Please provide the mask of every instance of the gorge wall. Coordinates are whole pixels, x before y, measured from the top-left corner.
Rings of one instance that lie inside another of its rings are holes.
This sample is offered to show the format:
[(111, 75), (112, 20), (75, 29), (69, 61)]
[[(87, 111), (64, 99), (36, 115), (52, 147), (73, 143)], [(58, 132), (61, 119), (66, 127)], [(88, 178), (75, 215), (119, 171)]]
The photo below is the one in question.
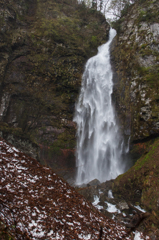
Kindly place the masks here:
[(123, 131), (127, 136), (131, 136), (131, 141), (139, 141), (151, 137), (159, 135), (159, 14), (158, 16), (159, 2), (156, 0), (150, 1), (148, 0), (144, 1), (140, 0), (128, 8), (125, 8), (122, 13), (122, 17), (112, 25), (116, 28), (118, 34), (117, 35), (111, 50), (112, 52), (112, 60), (116, 73), (114, 79), (115, 84), (114, 89), (114, 94), (120, 122), (123, 127)]
[(112, 62), (114, 70), (114, 96), (113, 96), (121, 125), (121, 128), (127, 139), (131, 136), (131, 155), (137, 160), (134, 166), (128, 170), (125, 174), (121, 175), (114, 181), (113, 190), (114, 195), (122, 199), (133, 202), (134, 204), (139, 203), (151, 214), (143, 223), (143, 229), (149, 231), (153, 239), (159, 239), (159, 233), (159, 183), (158, 179), (159, 173), (159, 163), (158, 159), (159, 149), (159, 144), (158, 140), (159, 132), (159, 13), (159, 2), (156, 0), (151, 1), (147, 0), (140, 0), (128, 8), (123, 10), (121, 19), (113, 24), (118, 33), (111, 48), (112, 58)]
[(108, 37), (109, 27), (103, 15), (93, 9), (86, 8), (84, 4), (79, 4), (74, 0), (34, 0), (30, 1), (26, 0), (20, 1), (0, 0), (0, 131), (2, 136), (22, 150), (32, 156), (55, 168), (58, 167), (59, 160), (65, 169), (65, 165), (74, 165), (75, 131), (75, 124), (72, 122), (75, 102), (78, 94), (81, 82), (81, 78), (86, 60), (90, 57), (96, 54), (98, 46), (106, 42)]
[[(81, 78), (86, 60), (96, 54), (98, 46), (106, 42), (108, 38), (109, 27), (103, 15), (93, 9), (89, 9), (73, 0), (0, 0), (0, 135), (26, 153), (57, 170), (60, 168), (60, 172), (67, 177), (66, 167), (71, 175), (71, 169), (75, 168), (74, 158), (76, 125), (72, 122), (75, 102), (76, 101), (81, 83)], [(122, 12), (122, 17), (112, 25), (118, 31), (111, 47), (111, 57), (114, 74), (114, 92), (113, 97), (122, 131), (128, 141), (131, 136), (132, 152), (138, 152), (138, 155), (144, 154), (128, 172), (118, 177), (114, 182), (113, 193), (126, 199), (141, 203), (152, 215), (147, 221), (147, 226), (157, 226), (159, 217), (159, 186), (158, 182), (159, 170), (158, 154), (159, 145), (158, 138), (152, 145), (146, 140), (159, 137), (159, 17), (158, 13), (159, 7), (159, 0), (140, 0), (129, 8), (125, 8)]]

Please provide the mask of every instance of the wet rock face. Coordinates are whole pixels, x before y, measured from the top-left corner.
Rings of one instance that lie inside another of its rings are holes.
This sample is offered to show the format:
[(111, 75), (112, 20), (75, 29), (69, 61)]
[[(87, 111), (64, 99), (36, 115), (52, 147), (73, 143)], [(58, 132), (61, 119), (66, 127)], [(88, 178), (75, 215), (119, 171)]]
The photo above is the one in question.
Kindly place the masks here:
[(78, 192), (84, 196), (88, 201), (93, 202), (94, 202), (95, 198), (95, 197), (99, 197), (99, 199), (101, 206), (105, 205), (107, 209), (107, 205), (105, 203), (109, 198), (111, 202), (112, 198), (113, 197), (109, 194), (109, 190), (112, 188), (113, 180), (108, 181), (103, 183), (100, 183), (100, 181), (96, 179), (94, 179), (85, 186), (82, 186), (76, 187)]
[(114, 42), (111, 50), (113, 67), (116, 73), (114, 76), (115, 87), (114, 85), (114, 97), (116, 101), (117, 109), (119, 116), (125, 135), (131, 135), (131, 140), (139, 140), (159, 134), (159, 103), (158, 99), (159, 79), (159, 35), (159, 18), (158, 16), (159, 4), (157, 0), (151, 1), (148, 0), (144, 1), (139, 1), (131, 7), (128, 11), (114, 26), (117, 30), (118, 34)]
[[(103, 183), (98, 183), (96, 178), (95, 180), (91, 181), (87, 186), (81, 188), (81, 187), (77, 188), (76, 190), (85, 197), (88, 201), (92, 202), (95, 207), (101, 212), (108, 217), (113, 219), (117, 222), (120, 222), (121, 224), (126, 226), (129, 232), (137, 230), (140, 231), (148, 233), (148, 232), (145, 228), (146, 220), (147, 218), (149, 222), (150, 221), (149, 216), (150, 218), (150, 213), (146, 212), (138, 206), (140, 202), (135, 202), (133, 198), (132, 197), (132, 202), (126, 195), (122, 196), (120, 192), (121, 191), (111, 193), (113, 188), (114, 190), (114, 185), (116, 182), (116, 180), (107, 181)], [(94, 184), (91, 186), (92, 182)]]
[[(65, 154), (67, 150), (71, 150), (75, 148), (75, 136), (76, 126), (72, 121), (74, 109), (74, 105), (78, 95), (81, 81), (81, 77), (86, 60), (91, 56), (96, 54), (97, 45), (98, 46), (106, 41), (109, 29), (109, 25), (105, 21), (104, 16), (99, 13), (94, 14), (92, 10), (87, 8), (83, 5), (71, 0), (63, 1), (42, 0), (36, 1), (17, 0), (13, 2), (9, 0), (4, 1), (0, 0), (0, 85), (0, 129), (5, 135), (12, 134), (21, 137), (26, 138), (40, 146), (39, 151), (40, 157), (42, 161), (47, 160), (49, 165), (53, 165), (52, 159), (56, 158), (58, 164), (60, 157), (63, 162), (65, 155), (67, 163), (69, 154)], [(46, 149), (43, 155), (40, 149)]]
[(145, 221), (145, 228), (153, 234), (151, 235), (157, 234), (151, 238), (153, 239), (157, 239), (159, 213), (157, 205), (159, 188), (158, 179), (159, 172), (158, 171), (158, 139), (154, 142), (153, 136), (159, 136), (159, 103), (158, 99), (159, 79), (159, 27), (159, 17), (158, 13), (159, 7), (159, 2), (155, 0), (150, 2), (149, 0), (143, 1), (138, 0), (118, 22), (114, 25), (119, 33), (113, 43), (111, 50), (112, 54), (112, 61), (115, 74), (114, 75), (114, 95), (113, 97), (116, 105), (123, 131), (126, 136), (131, 136), (131, 141), (135, 143), (131, 149), (131, 154), (136, 161), (135, 165), (122, 175), (118, 176), (114, 183), (112, 190), (115, 198), (118, 197), (134, 204), (139, 203), (151, 214)]

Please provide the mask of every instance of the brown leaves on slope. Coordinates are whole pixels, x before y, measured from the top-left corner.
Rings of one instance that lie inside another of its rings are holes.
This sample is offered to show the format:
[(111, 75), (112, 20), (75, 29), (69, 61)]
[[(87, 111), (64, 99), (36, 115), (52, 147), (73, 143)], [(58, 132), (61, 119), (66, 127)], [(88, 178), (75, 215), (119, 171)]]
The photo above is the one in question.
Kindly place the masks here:
[(1, 183), (0, 190), (0, 216), (9, 228), (10, 232), (15, 236), (15, 239), (69, 239), (99, 239), (101, 224), (103, 225), (102, 239), (131, 239), (127, 234), (125, 228), (116, 223), (112, 220), (107, 218), (100, 213), (89, 203), (71, 187), (59, 177), (50, 169), (40, 165), (35, 159), (29, 157), (1, 139), (0, 144), (1, 149), (0, 154), (0, 179)]

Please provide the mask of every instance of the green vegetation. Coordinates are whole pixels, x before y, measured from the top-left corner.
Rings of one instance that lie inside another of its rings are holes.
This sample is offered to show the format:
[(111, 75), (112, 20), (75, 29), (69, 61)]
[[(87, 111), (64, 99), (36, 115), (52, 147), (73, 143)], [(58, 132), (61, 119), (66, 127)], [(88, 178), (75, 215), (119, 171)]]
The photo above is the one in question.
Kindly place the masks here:
[[(120, 103), (118, 107), (119, 111), (120, 121), (124, 130), (128, 118), (131, 123), (131, 129), (132, 139), (136, 140), (138, 139), (142, 139), (151, 135), (151, 133), (156, 134), (158, 133), (156, 126), (158, 119), (158, 101), (159, 77), (159, 66), (158, 61), (159, 57), (158, 48), (158, 41), (152, 29), (153, 24), (159, 24), (158, 5), (157, 1), (145, 0), (147, 1), (137, 1), (129, 7), (128, 11), (125, 11), (120, 19), (112, 23), (112, 26), (116, 29), (118, 33), (112, 53), (116, 67), (116, 71), (120, 80), (116, 90), (117, 98)], [(149, 106), (149, 112), (142, 112), (141, 108)], [(148, 121), (144, 120), (148, 117)], [(148, 114), (145, 118), (144, 115)]]
[(158, 179), (159, 173), (159, 164), (158, 160), (159, 152), (159, 139), (150, 139), (158, 136), (159, 108), (159, 98), (158, 94), (159, 88), (159, 66), (158, 61), (159, 57), (158, 46), (158, 40), (153, 29), (154, 24), (158, 24), (159, 22), (158, 8), (159, 6), (157, 1), (136, 1), (128, 11), (123, 14), (122, 18), (112, 24), (117, 30), (118, 34), (114, 42), (114, 47), (112, 50), (112, 54), (119, 80), (115, 89), (115, 96), (117, 100), (118, 114), (124, 131), (131, 126), (131, 141), (133, 142), (131, 151), (131, 155), (134, 160), (138, 159), (132, 168), (117, 178), (114, 183), (113, 190), (114, 195), (131, 202), (142, 205), (146, 210), (150, 212), (150, 216), (144, 222), (142, 227), (152, 231), (152, 225), (153, 227), (153, 231), (157, 231), (159, 224), (159, 213), (158, 209), (159, 189), (159, 183)]
[(4, 136), (11, 134), (20, 138), (25, 138), (34, 143), (40, 146), (40, 153), (45, 149), (48, 153), (52, 162), (55, 156), (60, 156), (62, 149), (74, 149), (76, 144), (75, 133), (75, 124), (72, 122), (75, 102), (78, 96), (84, 65), (88, 58), (96, 54), (98, 46), (106, 42), (109, 26), (105, 21), (104, 15), (94, 9), (87, 8), (85, 4), (80, 4), (75, 0), (52, 0), (42, 0), (26, 2), (18, 0), (14, 2), (11, 0), (7, 0), (5, 6), (2, 0), (0, 0), (1, 20), (1, 28), (5, 29), (2, 35), (0, 46), (2, 57), (0, 60), (0, 81), (2, 85), (2, 93), (7, 93), (4, 115), (1, 119), (0, 128)]
[(137, 170), (141, 169), (144, 165), (146, 162), (147, 164), (149, 160), (150, 162), (150, 158), (151, 160), (155, 152), (156, 148), (158, 148), (159, 146), (159, 141), (155, 140), (157, 141), (151, 146), (150, 147), (151, 150), (144, 156), (142, 156), (136, 163), (134, 167), (136, 171)]
[[(147, 227), (150, 228), (153, 223), (155, 230), (159, 223), (157, 219), (159, 219), (158, 203), (159, 191), (159, 187), (158, 178), (159, 170), (158, 172), (159, 166), (158, 158), (159, 150), (159, 139), (156, 139), (155, 142), (150, 145), (150, 143), (147, 143), (147, 147), (144, 154), (137, 161), (133, 167), (129, 169), (126, 173), (121, 175), (115, 180), (113, 188), (113, 194), (119, 194), (124, 199), (128, 201), (134, 202), (135, 205), (137, 202), (143, 206), (146, 210), (151, 212), (150, 217), (146, 221)], [(137, 193), (140, 192), (140, 194)]]

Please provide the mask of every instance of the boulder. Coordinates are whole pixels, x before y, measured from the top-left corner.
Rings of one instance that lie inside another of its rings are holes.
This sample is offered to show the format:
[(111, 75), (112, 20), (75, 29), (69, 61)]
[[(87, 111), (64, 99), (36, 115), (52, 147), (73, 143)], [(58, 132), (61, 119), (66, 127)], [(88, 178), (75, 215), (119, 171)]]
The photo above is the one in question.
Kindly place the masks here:
[(87, 184), (88, 188), (90, 186), (96, 186), (100, 185), (100, 181), (97, 179), (95, 179), (91, 181)]

